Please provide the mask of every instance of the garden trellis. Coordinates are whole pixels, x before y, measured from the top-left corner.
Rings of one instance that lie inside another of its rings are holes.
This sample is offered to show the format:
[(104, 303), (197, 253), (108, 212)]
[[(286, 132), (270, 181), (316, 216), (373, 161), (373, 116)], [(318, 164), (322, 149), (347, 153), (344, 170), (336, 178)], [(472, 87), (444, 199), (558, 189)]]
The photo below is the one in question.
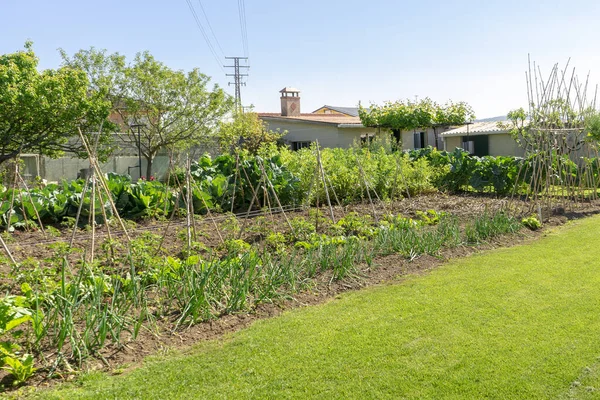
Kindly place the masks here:
[(527, 113), (523, 109), (512, 111), (509, 115), (513, 137), (524, 148), (525, 156), (519, 170), (517, 182), (513, 191), (513, 198), (519, 194), (524, 182), (527, 187), (525, 194), (530, 203), (530, 210), (537, 210), (541, 218), (548, 217), (555, 207), (571, 208), (582, 202), (597, 199), (599, 165), (598, 160), (598, 126), (593, 124), (599, 118), (596, 106), (597, 84), (593, 91), (593, 95), (589, 96), (590, 88), (589, 73), (584, 81), (580, 81), (574, 68), (569, 70), (569, 62), (561, 69), (557, 63), (552, 68), (548, 76), (544, 76), (538, 65), (530, 63), (526, 73), (527, 93), (529, 108)]

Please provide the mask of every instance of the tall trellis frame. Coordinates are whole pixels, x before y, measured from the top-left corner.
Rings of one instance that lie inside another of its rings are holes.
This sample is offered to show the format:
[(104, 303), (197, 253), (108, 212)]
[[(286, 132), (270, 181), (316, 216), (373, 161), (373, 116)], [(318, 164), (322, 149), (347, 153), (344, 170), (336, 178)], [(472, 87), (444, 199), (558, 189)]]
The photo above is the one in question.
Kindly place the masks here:
[(598, 199), (598, 185), (600, 167), (598, 159), (598, 142), (589, 136), (588, 120), (598, 113), (596, 106), (598, 86), (596, 85), (591, 97), (589, 72), (583, 81), (579, 79), (575, 68), (570, 68), (570, 59), (562, 69), (558, 63), (554, 65), (547, 76), (543, 74), (541, 68), (529, 60), (528, 69), (525, 73), (527, 86), (528, 114), (517, 117), (513, 115), (512, 133), (524, 150), (524, 160), (519, 170), (512, 198), (524, 194), (530, 205), (528, 212), (536, 212), (540, 219), (545, 219), (557, 208), (572, 208), (583, 203)]

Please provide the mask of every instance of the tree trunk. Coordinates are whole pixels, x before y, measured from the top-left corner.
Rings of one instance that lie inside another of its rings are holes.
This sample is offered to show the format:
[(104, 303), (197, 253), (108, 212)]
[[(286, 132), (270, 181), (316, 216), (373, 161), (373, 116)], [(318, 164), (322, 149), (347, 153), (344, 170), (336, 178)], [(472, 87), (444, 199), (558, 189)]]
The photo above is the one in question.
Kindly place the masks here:
[(4, 154), (0, 154), (0, 164), (1, 164), (9, 160), (13, 159), (17, 156), (18, 152), (12, 152), (10, 153)]
[(152, 176), (152, 168), (153, 158), (155, 158), (151, 155), (149, 156), (145, 156), (147, 163), (146, 170), (146, 174), (145, 178), (148, 180), (150, 180)]
[(437, 130), (435, 126), (433, 126), (434, 138), (434, 148), (439, 150), (438, 145), (438, 135)]

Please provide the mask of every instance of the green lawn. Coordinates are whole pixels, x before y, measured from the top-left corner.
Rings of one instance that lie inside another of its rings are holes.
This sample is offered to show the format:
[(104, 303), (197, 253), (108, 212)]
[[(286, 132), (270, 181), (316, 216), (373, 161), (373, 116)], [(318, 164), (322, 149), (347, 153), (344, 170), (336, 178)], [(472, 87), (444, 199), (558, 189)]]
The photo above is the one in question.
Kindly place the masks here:
[(40, 392), (46, 398), (141, 398), (145, 399), (190, 398), (273, 398), (348, 398), (367, 399), (396, 398), (463, 399), (600, 398), (590, 387), (600, 383), (600, 239), (600, 216), (572, 223), (529, 245), (497, 250), (453, 262), (423, 276), (413, 276), (400, 283), (346, 294), (324, 305), (294, 310), (279, 317), (258, 322), (251, 327), (224, 340), (202, 344), (190, 353), (147, 362), (144, 367), (122, 376), (89, 375), (80, 386), (69, 386), (53, 392)]

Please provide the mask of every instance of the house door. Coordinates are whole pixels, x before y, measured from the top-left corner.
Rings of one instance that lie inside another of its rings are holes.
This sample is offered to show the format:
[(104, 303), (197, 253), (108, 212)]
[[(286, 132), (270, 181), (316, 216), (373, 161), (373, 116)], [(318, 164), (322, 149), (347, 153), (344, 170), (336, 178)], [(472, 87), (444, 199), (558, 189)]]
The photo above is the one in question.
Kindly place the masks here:
[(416, 149), (420, 149), (425, 148), (425, 133), (423, 132), (414, 132), (413, 137), (414, 135), (414, 148)]
[(481, 157), (489, 155), (489, 137), (486, 135), (478, 135), (476, 136), (471, 136), (463, 137), (463, 149), (467, 150), (472, 155), (476, 156)]

